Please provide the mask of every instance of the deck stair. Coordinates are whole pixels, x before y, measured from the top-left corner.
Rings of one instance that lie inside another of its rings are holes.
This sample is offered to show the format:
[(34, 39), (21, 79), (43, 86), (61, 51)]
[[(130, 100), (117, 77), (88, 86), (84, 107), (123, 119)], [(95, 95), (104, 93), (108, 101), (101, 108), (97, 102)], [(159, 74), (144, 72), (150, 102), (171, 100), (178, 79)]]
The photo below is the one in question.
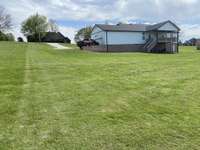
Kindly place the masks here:
[(155, 49), (155, 47), (157, 44), (157, 40), (153, 38), (150, 38), (146, 43), (144, 46), (144, 50), (148, 52), (151, 52), (154, 47)]

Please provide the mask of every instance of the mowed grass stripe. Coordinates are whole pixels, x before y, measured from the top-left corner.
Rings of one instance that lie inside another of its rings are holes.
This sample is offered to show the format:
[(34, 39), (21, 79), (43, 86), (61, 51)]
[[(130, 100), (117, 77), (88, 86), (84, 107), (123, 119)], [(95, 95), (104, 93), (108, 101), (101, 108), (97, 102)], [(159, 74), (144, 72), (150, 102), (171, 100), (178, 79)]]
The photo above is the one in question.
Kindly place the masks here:
[(20, 104), (19, 101), (22, 95), (23, 89), (22, 89), (24, 82), (25, 60), (25, 56), (27, 44), (20, 44), (4, 42), (0, 42), (0, 149), (11, 149), (12, 147), (12, 143), (16, 140), (15, 133), (15, 129), (18, 128), (16, 125), (17, 120), (18, 108)]

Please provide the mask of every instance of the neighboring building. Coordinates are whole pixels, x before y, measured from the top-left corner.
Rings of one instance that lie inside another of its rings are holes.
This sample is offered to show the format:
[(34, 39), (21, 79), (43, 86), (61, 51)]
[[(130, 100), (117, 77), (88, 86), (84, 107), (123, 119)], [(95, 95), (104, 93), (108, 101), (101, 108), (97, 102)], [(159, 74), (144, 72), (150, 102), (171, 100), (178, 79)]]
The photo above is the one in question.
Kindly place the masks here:
[(42, 36), (42, 42), (48, 42), (52, 43), (50, 42), (55, 43), (71, 43), (71, 40), (67, 37), (66, 37), (62, 34), (59, 32), (47, 32), (43, 38)]
[(178, 48), (179, 34), (180, 28), (176, 25), (170, 21), (167, 21), (153, 25), (141, 24), (120, 24), (114, 25), (96, 24), (93, 29), (92, 33), (91, 38), (99, 43), (99, 46), (94, 46), (84, 48), (92, 51), (111, 52), (157, 52), (176, 53), (178, 52)]
[(198, 40), (199, 39), (193, 38), (190, 39), (186, 41), (185, 41), (183, 45), (186, 46), (196, 46), (196, 44)]
[[(40, 37), (41, 36), (41, 42), (57, 43), (71, 43), (71, 40), (67, 37), (66, 37), (62, 34), (59, 32), (48, 32), (44, 33), (41, 33)], [(40, 40), (38, 39), (39, 37), (39, 35), (35, 36), (36, 35), (30, 35), (27, 37), (27, 41), (30, 42), (39, 42)]]

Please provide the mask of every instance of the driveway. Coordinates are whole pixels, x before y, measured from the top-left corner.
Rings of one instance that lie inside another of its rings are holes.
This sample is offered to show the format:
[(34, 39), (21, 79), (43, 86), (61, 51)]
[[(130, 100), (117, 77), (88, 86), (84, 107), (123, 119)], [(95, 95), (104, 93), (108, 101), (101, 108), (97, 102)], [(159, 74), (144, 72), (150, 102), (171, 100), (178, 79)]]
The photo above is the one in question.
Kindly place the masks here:
[(61, 49), (59, 50), (66, 49), (71, 49), (68, 47), (66, 47), (58, 43), (46, 43), (49, 45), (55, 48), (56, 49)]

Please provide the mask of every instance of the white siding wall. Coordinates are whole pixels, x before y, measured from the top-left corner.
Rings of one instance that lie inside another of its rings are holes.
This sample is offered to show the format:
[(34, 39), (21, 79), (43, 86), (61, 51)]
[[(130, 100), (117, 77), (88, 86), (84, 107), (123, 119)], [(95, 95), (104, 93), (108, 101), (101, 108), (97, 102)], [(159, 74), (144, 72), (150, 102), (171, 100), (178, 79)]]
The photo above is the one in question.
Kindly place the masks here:
[(105, 45), (106, 43), (106, 32), (97, 27), (95, 27), (92, 32), (91, 38), (96, 41), (101, 45)]
[[(145, 43), (145, 39), (143, 39), (143, 32), (107, 32), (107, 37), (108, 43), (109, 45), (113, 45), (130, 44), (143, 44)], [(106, 32), (97, 27), (96, 26), (93, 30), (91, 37), (93, 39), (99, 43), (101, 45), (105, 45), (106, 43)]]
[(107, 33), (108, 39), (108, 44), (111, 45), (129, 44), (144, 44), (145, 42), (145, 40), (143, 38), (143, 33), (141, 32), (109, 32)]
[(177, 32), (178, 31), (176, 27), (170, 23), (166, 23), (166, 24), (159, 28), (159, 30), (164, 31), (173, 31)]

